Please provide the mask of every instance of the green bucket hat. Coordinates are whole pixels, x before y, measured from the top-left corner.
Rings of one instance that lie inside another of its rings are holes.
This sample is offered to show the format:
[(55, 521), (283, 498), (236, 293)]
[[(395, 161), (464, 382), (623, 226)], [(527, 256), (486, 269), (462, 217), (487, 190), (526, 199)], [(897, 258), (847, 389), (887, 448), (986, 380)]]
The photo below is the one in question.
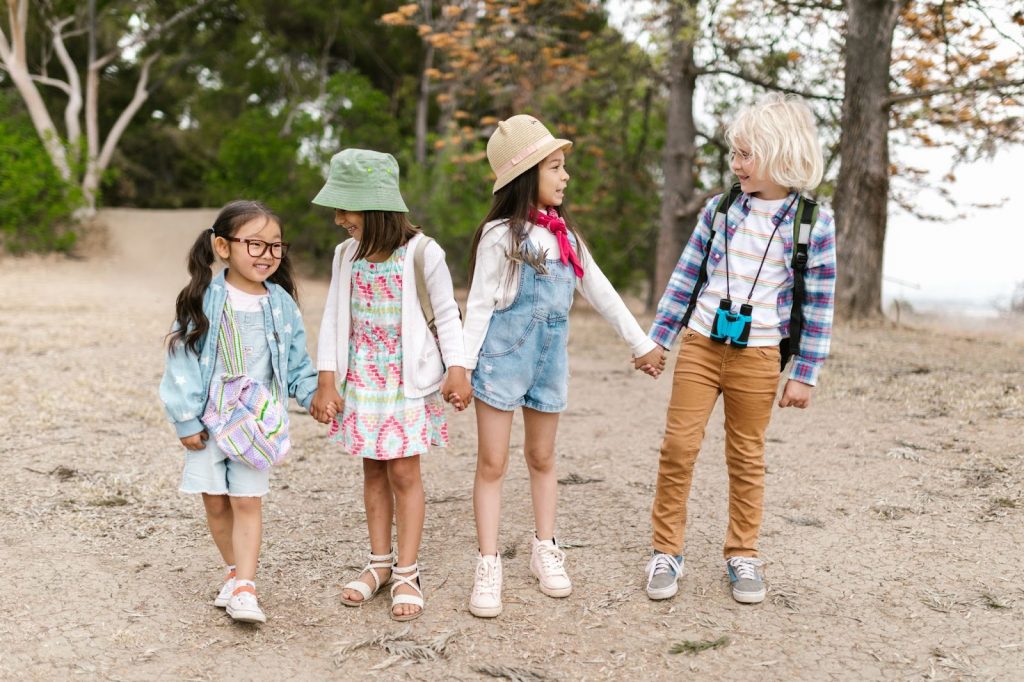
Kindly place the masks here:
[(399, 190), (399, 167), (394, 157), (390, 154), (361, 149), (345, 149), (332, 157), (327, 181), (311, 203), (327, 207), (351, 211), (365, 211), (369, 210), (399, 212), (409, 212)]

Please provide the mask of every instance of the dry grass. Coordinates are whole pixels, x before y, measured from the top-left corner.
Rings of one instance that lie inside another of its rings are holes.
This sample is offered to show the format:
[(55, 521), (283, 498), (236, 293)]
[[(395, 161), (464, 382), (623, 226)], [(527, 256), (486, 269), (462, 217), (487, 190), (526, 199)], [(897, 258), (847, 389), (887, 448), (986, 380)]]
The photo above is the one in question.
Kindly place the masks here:
[(728, 645), (730, 641), (726, 635), (713, 640), (685, 640), (677, 643), (672, 646), (669, 651), (672, 654), (678, 654), (683, 653), (691, 655), (697, 654), (706, 650), (722, 648)]

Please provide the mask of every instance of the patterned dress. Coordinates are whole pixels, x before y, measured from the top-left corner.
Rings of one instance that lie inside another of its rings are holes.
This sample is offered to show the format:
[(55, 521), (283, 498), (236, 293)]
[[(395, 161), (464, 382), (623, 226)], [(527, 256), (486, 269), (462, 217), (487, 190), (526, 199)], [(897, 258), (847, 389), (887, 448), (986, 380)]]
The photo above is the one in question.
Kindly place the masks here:
[(440, 392), (435, 392), (423, 398), (408, 398), (404, 395), (402, 369), (401, 318), (403, 275), (406, 246), (401, 246), (383, 263), (372, 263), (362, 259), (353, 262), (351, 288), (351, 328), (349, 340), (349, 360), (344, 391), (345, 404), (341, 419), (332, 423), (329, 435), (349, 453), (369, 459), (384, 460), (425, 454), (431, 445), (447, 447), (448, 431)]

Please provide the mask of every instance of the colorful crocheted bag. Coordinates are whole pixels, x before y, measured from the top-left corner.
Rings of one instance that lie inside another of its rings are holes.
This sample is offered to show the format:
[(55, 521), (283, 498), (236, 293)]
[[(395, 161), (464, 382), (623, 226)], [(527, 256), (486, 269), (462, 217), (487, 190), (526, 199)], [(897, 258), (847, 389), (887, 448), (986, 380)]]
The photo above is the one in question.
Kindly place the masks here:
[(255, 469), (263, 471), (282, 461), (290, 451), (286, 405), (279, 400), (276, 380), (270, 391), (261, 383), (246, 375), (245, 359), (241, 340), (230, 304), (226, 301), (218, 336), (218, 353), (224, 362), (225, 374), (212, 380), (207, 406), (201, 419), (218, 446), (230, 459), (241, 462)]

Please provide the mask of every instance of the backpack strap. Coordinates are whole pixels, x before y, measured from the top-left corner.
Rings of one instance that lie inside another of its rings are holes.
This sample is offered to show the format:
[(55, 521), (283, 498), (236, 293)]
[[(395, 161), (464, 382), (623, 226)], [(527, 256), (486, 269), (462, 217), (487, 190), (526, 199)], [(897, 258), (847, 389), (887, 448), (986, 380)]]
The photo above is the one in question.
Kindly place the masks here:
[(805, 296), (805, 283), (804, 279), (808, 258), (808, 247), (811, 231), (817, 220), (819, 207), (815, 201), (801, 195), (798, 203), (793, 226), (793, 248), (791, 265), (793, 270), (794, 283), (789, 330), (789, 337), (782, 340), (780, 346), (781, 364), (784, 369), (790, 357), (799, 354), (803, 321), (802, 306)]
[(418, 299), (429, 329), (433, 335), (437, 336), (434, 312), (427, 288), (425, 277), (425, 258), (424, 253), (428, 243), (435, 240), (424, 235), (417, 244), (413, 256), (413, 263)]
[(698, 296), (707, 281), (707, 265), (714, 237), (717, 231), (725, 229), (728, 211), (741, 193), (740, 183), (735, 183), (728, 192), (721, 195), (717, 205), (710, 233), (705, 246), (705, 250), (695, 285), (690, 297), (689, 303), (681, 321), (681, 328), (685, 328), (696, 306)]

